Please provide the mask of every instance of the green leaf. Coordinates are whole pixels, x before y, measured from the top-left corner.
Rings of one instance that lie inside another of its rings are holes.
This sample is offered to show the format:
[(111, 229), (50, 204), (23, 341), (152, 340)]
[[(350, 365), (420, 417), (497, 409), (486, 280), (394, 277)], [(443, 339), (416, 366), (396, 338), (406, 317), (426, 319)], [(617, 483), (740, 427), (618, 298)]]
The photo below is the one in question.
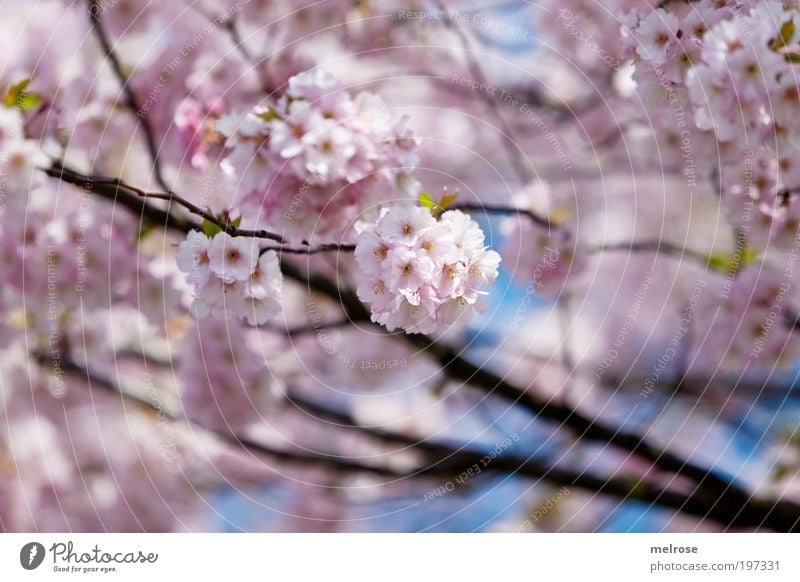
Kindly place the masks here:
[(740, 259), (743, 264), (748, 264), (754, 262), (758, 258), (759, 254), (756, 248), (750, 246), (746, 246), (743, 250), (741, 254), (741, 259)]
[(235, 228), (239, 228), (241, 224), (242, 220), (242, 216), (239, 216), (234, 220), (229, 223), (229, 224)]
[(212, 222), (207, 219), (203, 221), (202, 228), (203, 232), (210, 238), (214, 238), (220, 231), (221, 233), (221, 228)]
[(784, 56), (787, 62), (794, 64), (800, 63), (800, 54), (796, 53), (785, 53)]
[(442, 213), (444, 211), (457, 199), (457, 192), (453, 192), (444, 195), (440, 200), (438, 204), (438, 207)]
[(24, 111), (31, 109), (37, 105), (42, 101), (42, 96), (37, 93), (25, 91), (32, 80), (27, 78), (10, 87), (3, 99), (3, 104), (10, 108), (18, 108)]
[(138, 234), (138, 241), (141, 241), (147, 237), (151, 233), (156, 229), (149, 224), (145, 224), (140, 227)]
[(738, 258), (724, 253), (712, 253), (708, 258), (708, 266), (717, 271), (724, 273), (728, 273), (735, 272), (739, 267), (751, 263), (757, 259), (759, 255), (758, 250), (750, 246), (745, 246), (739, 254)]
[(776, 465), (773, 469), (770, 478), (773, 483), (778, 482), (785, 478), (789, 473), (789, 468), (785, 465)]
[(549, 218), (550, 222), (555, 225), (561, 224), (571, 217), (575, 212), (574, 207), (570, 205), (566, 205), (555, 209), (551, 214)]
[(420, 193), (418, 198), (419, 204), (423, 207), (433, 210), (436, 205), (431, 195), (427, 192), (424, 191)]
[(435, 202), (430, 193), (424, 191), (419, 194), (418, 201), (421, 206), (427, 208), (431, 211), (432, 216), (436, 217), (447, 209), (456, 199), (458, 193), (456, 191), (444, 194), (438, 202)]
[(23, 94), (25, 90), (31, 81), (31, 78), (27, 78), (10, 87), (3, 99), (4, 104), (8, 107), (15, 107), (19, 96)]
[(280, 116), (275, 109), (270, 106), (264, 111), (259, 112), (255, 114), (258, 118), (266, 122), (271, 120), (280, 118)]
[(42, 100), (42, 95), (35, 93), (23, 93), (18, 99), (16, 105), (20, 110), (26, 111), (31, 109), (38, 105)]
[(771, 48), (774, 52), (782, 49), (789, 45), (795, 33), (795, 25), (793, 19), (791, 19), (782, 25), (778, 37), (776, 37), (772, 43)]
[(629, 495), (636, 499), (643, 497), (647, 490), (647, 486), (645, 482), (641, 479), (630, 483), (630, 490)]
[(708, 266), (717, 271), (724, 273), (731, 271), (733, 267), (736, 267), (730, 257), (725, 253), (714, 253), (708, 256)]

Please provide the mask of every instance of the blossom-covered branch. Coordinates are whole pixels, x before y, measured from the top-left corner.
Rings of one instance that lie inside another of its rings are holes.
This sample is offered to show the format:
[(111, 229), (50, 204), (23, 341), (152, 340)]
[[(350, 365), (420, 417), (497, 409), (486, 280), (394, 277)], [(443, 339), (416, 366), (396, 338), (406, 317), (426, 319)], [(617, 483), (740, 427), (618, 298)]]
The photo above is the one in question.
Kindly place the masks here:
[[(800, 506), (789, 503), (763, 504), (748, 500), (740, 505), (732, 499), (720, 498), (711, 502), (696, 488), (688, 494), (676, 492), (641, 480), (633, 480), (617, 477), (604, 478), (547, 465), (533, 460), (511, 455), (489, 456), (484, 452), (461, 447), (452, 448), (440, 443), (424, 441), (389, 431), (364, 428), (347, 414), (336, 412), (296, 396), (290, 397), (289, 402), (306, 412), (335, 423), (339, 426), (352, 428), (383, 441), (415, 448), (432, 455), (425, 464), (411, 470), (401, 470), (383, 465), (366, 464), (343, 457), (309, 452), (285, 450), (265, 445), (252, 438), (223, 430), (205, 427), (195, 420), (165, 409), (162, 405), (157, 408), (148, 400), (122, 390), (111, 380), (67, 360), (61, 363), (65, 371), (86, 381), (90, 389), (95, 387), (116, 395), (128, 402), (150, 409), (156, 414), (174, 421), (186, 420), (201, 430), (208, 431), (233, 446), (243, 448), (259, 457), (267, 457), (276, 461), (302, 467), (322, 466), (337, 471), (367, 473), (393, 480), (410, 478), (451, 479), (478, 468), (477, 472), (504, 473), (576, 487), (626, 500), (631, 499), (717, 520), (729, 527), (772, 527), (784, 531), (795, 531), (800, 525)], [(39, 356), (44, 362), (48, 358)]]

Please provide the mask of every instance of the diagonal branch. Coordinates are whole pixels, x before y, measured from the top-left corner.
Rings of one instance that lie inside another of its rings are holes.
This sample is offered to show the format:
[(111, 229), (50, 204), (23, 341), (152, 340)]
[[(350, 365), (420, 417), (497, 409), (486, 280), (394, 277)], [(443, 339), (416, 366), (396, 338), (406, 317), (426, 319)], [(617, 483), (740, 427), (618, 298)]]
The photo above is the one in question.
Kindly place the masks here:
[[(161, 200), (181, 206), (193, 214), (204, 219), (231, 236), (264, 239), (286, 244), (285, 239), (280, 235), (261, 229), (254, 230), (240, 228), (172, 192), (165, 193), (147, 192), (118, 178), (86, 175), (64, 166), (59, 162), (53, 162), (50, 167), (42, 170), (49, 176), (82, 188), (89, 192), (97, 194), (111, 201), (122, 205), (152, 224), (185, 232), (192, 230), (201, 230), (202, 226), (169, 213), (169, 208), (165, 211), (147, 203), (147, 199)], [(261, 248), (261, 254), (271, 249), (279, 253), (309, 255), (327, 252), (351, 252), (355, 250), (355, 246), (351, 244), (323, 244), (298, 248), (283, 246)]]
[(709, 256), (697, 251), (684, 247), (679, 246), (663, 240), (648, 240), (646, 241), (637, 241), (614, 243), (596, 246), (589, 249), (589, 253), (599, 253), (625, 251), (633, 253), (640, 252), (651, 252), (664, 255), (690, 259), (699, 263), (707, 267), (711, 259)]
[(480, 212), (488, 214), (513, 215), (523, 216), (528, 218), (538, 225), (548, 228), (557, 228), (558, 226), (545, 217), (539, 215), (530, 210), (511, 207), (486, 205), (484, 204), (458, 204), (448, 207), (448, 210), (460, 210), (466, 212)]
[(153, 225), (183, 232), (187, 232), (197, 227), (193, 223), (150, 204), (146, 201), (146, 197), (140, 195), (141, 190), (128, 185), (118, 178), (107, 178), (85, 175), (63, 166), (59, 162), (55, 162), (48, 168), (42, 170), (49, 176), (84, 189), (88, 192), (99, 196), (113, 203), (122, 205), (134, 215)]
[[(522, 153), (513, 130), (500, 112), (494, 96), (488, 92), (479, 90), (478, 94), (485, 103), (488, 111), (502, 131), (502, 142), (511, 162), (511, 166), (521, 183), (525, 184), (531, 181), (534, 177), (528, 161)], [(456, 35), (464, 53), (470, 73), (477, 82), (484, 85), (490, 85), (479, 62), (476, 58), (468, 36), (462, 29), (459, 22), (449, 18), (444, 20), (445, 26)], [(447, 15), (451, 13), (445, 4), (444, 0), (434, 0), (438, 9)]]
[(146, 113), (141, 107), (130, 80), (123, 70), (121, 63), (114, 50), (108, 35), (102, 24), (101, 15), (103, 8), (101, 0), (89, 0), (89, 17), (92, 28), (121, 87), (126, 99), (125, 105), (137, 117), (145, 139), (147, 149), (152, 162), (156, 179), (159, 185), (166, 191), (170, 190), (164, 176), (155, 135)]
[[(450, 348), (425, 336), (420, 335), (402, 334), (394, 337), (402, 338), (437, 360), (443, 372), (452, 380), (468, 384), (481, 391), (522, 407), (539, 418), (555, 422), (561, 427), (568, 427), (580, 440), (602, 442), (619, 448), (645, 459), (661, 470), (691, 479), (710, 505), (721, 503), (746, 503), (751, 496), (737, 485), (719, 476), (712, 470), (693, 463), (648, 442), (646, 438), (636, 433), (627, 432), (586, 416), (565, 404), (557, 404), (543, 399), (531, 392), (521, 390), (501, 377), (481, 367), (474, 365)], [(284, 274), (341, 303), (348, 316), (358, 321), (369, 321), (368, 312), (352, 291), (339, 288), (335, 283), (318, 274), (306, 274), (290, 265), (283, 263)]]
[[(155, 225), (165, 227), (186, 233), (192, 230), (200, 230), (201, 226), (187, 220), (173, 216), (169, 211), (162, 210), (148, 203), (146, 199), (155, 199), (167, 201), (170, 205), (174, 203), (185, 208), (194, 214), (210, 222), (232, 236), (266, 239), (282, 243), (286, 241), (279, 235), (263, 230), (251, 230), (239, 228), (190, 202), (173, 192), (163, 193), (148, 192), (129, 184), (118, 178), (114, 178), (86, 175), (64, 166), (58, 162), (53, 162), (52, 166), (43, 170), (47, 175), (82, 188), (91, 193), (95, 193), (113, 202), (119, 203)], [(289, 253), (294, 249), (288, 249)]]
[[(557, 404), (547, 401), (528, 391), (523, 391), (497, 375), (468, 361), (452, 349), (423, 335), (401, 334), (393, 337), (399, 337), (432, 356), (437, 360), (442, 370), (450, 379), (468, 384), (486, 393), (503, 399), (512, 404), (521, 406), (539, 418), (555, 422), (572, 430), (579, 439), (608, 443), (646, 459), (662, 470), (690, 478), (700, 486), (710, 489), (718, 496), (727, 495), (746, 499), (749, 495), (737, 486), (716, 475), (712, 470), (702, 467), (649, 443), (640, 435), (609, 426), (596, 419), (591, 419), (565, 404)], [(364, 306), (351, 290), (342, 289), (332, 281), (318, 274), (308, 274), (285, 262), (282, 266), (285, 275), (341, 303), (347, 315), (355, 321), (369, 321), (369, 314)]]
[[(372, 432), (384, 440), (415, 445), (440, 457), (425, 465), (406, 471), (382, 465), (366, 464), (335, 455), (290, 451), (269, 446), (232, 432), (211, 429), (192, 419), (185, 419), (196, 428), (208, 432), (233, 445), (241, 446), (253, 454), (300, 466), (322, 466), (335, 471), (368, 473), (393, 480), (412, 478), (453, 479), (482, 472), (507, 474), (581, 488), (594, 493), (611, 495), (622, 500), (635, 500), (671, 509), (705, 519), (715, 520), (725, 526), (754, 528), (769, 527), (782, 531), (797, 531), (800, 520), (800, 506), (786, 502), (758, 502), (750, 500), (743, 504), (731, 503), (710, 505), (697, 489), (688, 494), (672, 491), (644, 481), (616, 477), (604, 478), (510, 455), (504, 455), (488, 459), (484, 452), (465, 449), (453, 449), (443, 444), (421, 442), (406, 436), (386, 431)], [(98, 387), (129, 402), (154, 411), (173, 421), (183, 420), (176, 413), (159, 408), (147, 400), (124, 391), (111, 380), (95, 373), (69, 360), (61, 362), (62, 370), (85, 380), (91, 387)], [(332, 412), (308, 401), (302, 401), (302, 405), (337, 422), (357, 428), (358, 424), (346, 414)], [(39, 356), (38, 360), (44, 364), (48, 358)], [(293, 402), (298, 403), (298, 397), (293, 397)]]
[[(468, 384), (478, 390), (524, 408), (538, 418), (551, 421), (571, 430), (579, 440), (602, 442), (619, 448), (647, 460), (661, 470), (688, 478), (695, 483), (695, 496), (703, 498), (706, 509), (710, 510), (718, 506), (745, 508), (751, 501), (751, 496), (737, 485), (719, 476), (711, 469), (703, 467), (648, 442), (644, 436), (622, 430), (586, 416), (565, 404), (555, 404), (510, 383), (504, 378), (471, 363), (450, 347), (422, 335), (401, 334), (394, 336), (410, 343), (437, 360), (444, 374), (452, 380)], [(281, 268), (285, 276), (339, 303), (351, 321), (370, 321), (369, 312), (352, 290), (340, 287), (332, 280), (318, 273), (309, 273), (286, 261), (282, 261)], [(140, 215), (146, 218), (152, 214), (163, 219), (158, 213), (154, 213), (145, 200), (138, 198)], [(197, 227), (189, 223), (167, 225), (171, 228), (184, 232)], [(77, 180), (77, 184), (92, 192), (93, 183)], [(116, 184), (109, 186), (115, 196), (120, 187)], [(154, 224), (166, 225), (161, 219)], [(55, 176), (63, 179), (63, 174)]]

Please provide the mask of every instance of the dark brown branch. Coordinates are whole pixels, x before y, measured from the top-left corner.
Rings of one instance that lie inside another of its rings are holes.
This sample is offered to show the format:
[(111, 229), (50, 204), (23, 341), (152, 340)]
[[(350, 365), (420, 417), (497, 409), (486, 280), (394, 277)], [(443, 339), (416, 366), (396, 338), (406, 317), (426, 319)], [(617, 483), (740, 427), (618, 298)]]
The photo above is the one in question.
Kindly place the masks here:
[(347, 318), (352, 322), (370, 322), (370, 313), (364, 305), (351, 290), (342, 289), (334, 282), (325, 276), (315, 273), (311, 273), (287, 261), (282, 261), (281, 270), (286, 277), (304, 286), (309, 291), (318, 292), (339, 303), (344, 311)]
[[(468, 384), (488, 394), (501, 398), (514, 405), (520, 405), (538, 418), (555, 422), (572, 430), (579, 439), (606, 443), (648, 460), (661, 470), (686, 477), (694, 481), (697, 488), (705, 493), (708, 499), (743, 502), (749, 499), (749, 494), (738, 486), (716, 475), (713, 470), (702, 467), (649, 443), (641, 435), (623, 431), (586, 416), (564, 404), (556, 404), (543, 399), (528, 391), (522, 391), (499, 376), (469, 362), (453, 350), (422, 335), (400, 334), (399, 337), (436, 358), (443, 371), (450, 379)], [(349, 317), (359, 321), (369, 320), (369, 315), (363, 305), (351, 291), (342, 289), (326, 278), (319, 275), (309, 275), (287, 264), (283, 264), (284, 273), (335, 300), (340, 302)]]
[(265, 247), (260, 250), (262, 254), (269, 250), (273, 250), (279, 253), (302, 255), (310, 255), (328, 252), (351, 252), (355, 251), (355, 245), (351, 244), (334, 244), (322, 244), (314, 246), (302, 247), (299, 248), (282, 246), (278, 247)]
[(85, 175), (63, 166), (56, 161), (50, 167), (42, 170), (49, 176), (79, 187), (89, 192), (97, 195), (113, 203), (122, 205), (136, 216), (154, 226), (187, 232), (197, 227), (193, 223), (150, 204), (139, 194), (140, 190), (130, 187), (121, 180), (116, 178), (104, 178)]
[(295, 393), (293, 394), (286, 393), (284, 395), (288, 403), (300, 411), (317, 419), (321, 419), (338, 428), (345, 428), (354, 429), (363, 434), (384, 442), (401, 445), (437, 455), (450, 456), (458, 454), (461, 449), (457, 449), (441, 444), (413, 437), (403, 434), (372, 427), (367, 427), (357, 422), (353, 416), (346, 412), (335, 410)]
[(155, 225), (185, 232), (195, 229), (200, 229), (201, 226), (146, 203), (146, 199), (157, 199), (184, 207), (192, 213), (210, 222), (231, 236), (257, 238), (270, 240), (282, 243), (286, 241), (279, 235), (263, 230), (250, 230), (238, 228), (172, 192), (166, 193), (158, 193), (148, 192), (129, 184), (118, 178), (85, 175), (62, 165), (56, 161), (50, 167), (43, 170), (50, 176), (98, 194), (113, 202), (119, 203)]
[[(66, 167), (55, 161), (50, 168), (42, 169), (48, 175), (98, 194), (113, 202), (121, 204), (141, 217), (145, 217), (153, 224), (186, 232), (201, 229), (201, 225), (179, 218), (168, 212), (146, 203), (147, 199), (161, 200), (181, 206), (193, 214), (213, 224), (231, 236), (256, 238), (285, 243), (285, 239), (279, 235), (262, 229), (250, 230), (237, 227), (192, 203), (173, 192), (165, 193), (147, 192), (118, 178), (86, 175)], [(261, 248), (261, 253), (271, 250), (281, 253), (309, 255), (327, 252), (351, 252), (355, 250), (355, 244), (323, 244), (298, 248), (282, 246)]]
[(696, 2), (698, 0), (660, 0), (656, 7), (659, 8), (664, 8), (673, 2), (679, 3), (680, 2), (684, 3), (689, 4)]
[(466, 212), (472, 212), (489, 214), (512, 215), (517, 215), (527, 217), (535, 223), (546, 228), (557, 228), (558, 226), (545, 217), (539, 215), (530, 210), (511, 207), (495, 206), (478, 203), (458, 204), (448, 207), (448, 210), (460, 210)]
[(709, 264), (709, 256), (694, 250), (678, 246), (668, 242), (660, 240), (654, 240), (650, 241), (637, 241), (614, 243), (596, 246), (590, 249), (590, 253), (598, 253), (624, 251), (633, 253), (638, 252), (651, 252), (659, 254), (691, 259), (705, 266)]
[[(715, 474), (712, 470), (694, 464), (647, 442), (642, 436), (609, 426), (595, 419), (591, 419), (564, 404), (555, 404), (543, 399), (528, 391), (522, 391), (499, 376), (469, 362), (450, 348), (421, 335), (401, 334), (397, 336), (437, 359), (443, 371), (450, 379), (468, 384), (488, 394), (502, 398), (512, 404), (521, 406), (539, 418), (555, 422), (572, 430), (579, 439), (602, 442), (618, 447), (651, 462), (661, 470), (684, 476), (693, 480), (697, 486), (710, 491), (717, 497), (729, 496), (740, 500), (750, 498), (745, 491)], [(348, 317), (355, 321), (369, 321), (369, 314), (365, 307), (351, 291), (340, 288), (327, 278), (317, 274), (308, 274), (285, 262), (282, 266), (285, 275), (327, 296), (342, 305)]]
[[(564, 404), (555, 404), (539, 397), (528, 391), (522, 391), (499, 376), (469, 362), (450, 348), (421, 335), (399, 334), (401, 338), (437, 359), (444, 373), (451, 379), (469, 384), (484, 392), (501, 398), (515, 405), (520, 405), (539, 418), (552, 421), (569, 428), (581, 439), (604, 442), (645, 458), (664, 471), (682, 475), (692, 479), (700, 486), (713, 489), (717, 495), (728, 495), (747, 498), (746, 492), (717, 476), (711, 470), (701, 467), (648, 443), (638, 434), (624, 432), (587, 417)], [(331, 298), (340, 302), (349, 318), (358, 321), (369, 321), (369, 315), (364, 306), (351, 291), (342, 289), (325, 277), (305, 273), (291, 265), (285, 263), (282, 267), (286, 275)]]
[(244, 43), (244, 39), (242, 38), (234, 18), (230, 18), (225, 24), (224, 27), (236, 49), (248, 63), (256, 75), (263, 91), (268, 95), (272, 95), (276, 89), (269, 82), (265, 69), (266, 58), (253, 55)]
[[(729, 499), (711, 503), (698, 488), (688, 494), (672, 491), (644, 481), (617, 477), (605, 478), (552, 466), (529, 459), (508, 455), (491, 458), (482, 451), (463, 449), (453, 449), (444, 444), (421, 442), (410, 437), (386, 431), (370, 430), (381, 439), (417, 447), (440, 457), (436, 460), (407, 472), (382, 465), (365, 464), (335, 455), (289, 451), (268, 446), (249, 438), (226, 431), (211, 429), (192, 419), (185, 419), (142, 398), (125, 392), (109, 379), (100, 376), (70, 361), (61, 361), (62, 371), (83, 378), (91, 387), (98, 387), (127, 401), (156, 412), (173, 421), (186, 420), (197, 428), (213, 434), (222, 440), (243, 447), (252, 454), (267, 456), (275, 460), (301, 466), (321, 466), (337, 471), (367, 473), (391, 479), (424, 478), (452, 479), (476, 468), (481, 472), (507, 474), (581, 488), (591, 492), (610, 495), (623, 500), (635, 500), (660, 506), (705, 519), (715, 520), (727, 527), (755, 528), (768, 527), (781, 531), (797, 531), (800, 520), (800, 507), (792, 503), (780, 501), (759, 501), (748, 499), (741, 503)], [(305, 409), (356, 429), (360, 426), (348, 415), (330, 411), (308, 401), (301, 401)], [(298, 396), (291, 401), (298, 404)], [(39, 361), (46, 362), (45, 356)]]
[(294, 327), (283, 327), (267, 323), (257, 326), (260, 329), (282, 334), (288, 337), (295, 337), (304, 335), (317, 333), (323, 330), (340, 328), (349, 326), (353, 324), (352, 320), (346, 319), (331, 322), (321, 323), (314, 325), (305, 325)]
[[(741, 509), (751, 505), (750, 495), (735, 484), (716, 475), (713, 470), (702, 467), (649, 443), (640, 434), (625, 432), (586, 416), (564, 404), (554, 404), (541, 398), (529, 391), (523, 391), (492, 372), (472, 364), (450, 348), (421, 335), (399, 334), (398, 337), (425, 351), (438, 361), (443, 371), (450, 379), (468, 384), (488, 394), (500, 397), (512, 404), (521, 406), (539, 418), (552, 421), (573, 431), (579, 439), (601, 442), (615, 446), (648, 460), (661, 470), (691, 479), (695, 486), (695, 499), (701, 496), (709, 511), (719, 507), (737, 507)], [(369, 313), (351, 290), (341, 288), (325, 276), (315, 273), (308, 273), (286, 261), (282, 261), (282, 270), (287, 277), (340, 303), (351, 321), (370, 321)], [(763, 522), (768, 526), (774, 521), (781, 525), (775, 528), (785, 530), (787, 514), (794, 520), (796, 505), (780, 502), (784, 509), (774, 514), (768, 510), (770, 522)], [(729, 524), (737, 523), (737, 515), (729, 515)], [(140, 213), (145, 216), (151, 212), (139, 208)], [(171, 227), (182, 231), (185, 224)]]
[[(533, 174), (529, 166), (529, 162), (522, 153), (517, 140), (515, 138), (513, 130), (500, 112), (495, 99), (493, 95), (485, 91), (478, 91), (479, 95), (486, 105), (487, 109), (501, 129), (503, 145), (510, 159), (512, 168), (520, 181), (524, 184), (530, 182), (533, 178)], [(451, 19), (444, 19), (445, 26), (456, 35), (464, 53), (470, 73), (478, 83), (490, 86), (480, 64), (476, 58), (470, 41), (458, 22)], [(446, 14), (451, 13), (443, 0), (434, 0), (437, 8)]]
[(286, 240), (279, 235), (265, 230), (250, 230), (240, 228), (216, 216), (212, 213), (175, 194), (174, 192), (164, 193), (156, 193), (146, 192), (128, 185), (123, 185), (145, 198), (164, 200), (170, 203), (175, 203), (185, 208), (191, 213), (196, 215), (213, 224), (231, 236), (236, 237), (245, 237), (265, 239), (282, 243)]
[[(250, 66), (258, 78), (263, 91), (268, 94), (272, 94), (274, 90), (269, 84), (265, 75), (263, 66), (266, 60), (264, 57), (259, 58), (252, 54), (244, 43), (236, 23), (236, 18), (238, 14), (238, 8), (234, 10), (230, 8), (220, 16), (213, 17), (205, 12), (206, 11), (193, 0), (184, 0), (184, 4), (192, 11), (196, 13), (214, 27), (225, 31), (234, 47)], [(233, 12), (230, 15), (225, 17), (229, 10)]]
[(125, 73), (101, 21), (101, 15), (103, 11), (101, 0), (89, 0), (89, 15), (91, 26), (121, 87), (126, 99), (125, 106), (137, 117), (145, 139), (147, 149), (152, 162), (156, 179), (159, 185), (166, 191), (170, 190), (164, 176), (155, 135), (146, 113), (142, 109), (129, 78)]

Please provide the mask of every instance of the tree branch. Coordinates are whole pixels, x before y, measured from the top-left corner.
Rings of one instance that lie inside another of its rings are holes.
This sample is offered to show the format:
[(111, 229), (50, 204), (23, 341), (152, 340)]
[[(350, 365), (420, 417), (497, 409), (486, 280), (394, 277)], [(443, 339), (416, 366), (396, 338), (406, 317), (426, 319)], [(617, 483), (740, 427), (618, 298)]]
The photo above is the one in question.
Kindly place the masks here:
[[(450, 379), (468, 384), (490, 395), (502, 398), (513, 405), (520, 405), (538, 418), (556, 422), (561, 427), (569, 427), (579, 440), (603, 442), (627, 451), (631, 455), (636, 455), (645, 459), (661, 470), (690, 478), (709, 503), (746, 503), (751, 495), (736, 485), (717, 475), (713, 470), (700, 466), (647, 442), (645, 437), (610, 426), (596, 419), (591, 419), (565, 404), (555, 404), (541, 398), (530, 392), (521, 390), (495, 374), (472, 364), (450, 348), (422, 335), (401, 334), (393, 337), (399, 337), (432, 356), (437, 360), (442, 370)], [(358, 320), (368, 321), (369, 315), (364, 306), (351, 291), (342, 289), (322, 275), (307, 275), (284, 263), (285, 274), (302, 282), (332, 299), (340, 302), (348, 316)]]
[(140, 194), (141, 190), (131, 187), (118, 178), (107, 178), (85, 175), (65, 167), (60, 162), (55, 162), (48, 168), (42, 170), (49, 176), (84, 189), (88, 192), (95, 194), (113, 203), (122, 205), (136, 216), (152, 225), (184, 232), (188, 232), (197, 227), (193, 223), (150, 204)]
[[(234, 237), (245, 237), (270, 240), (281, 243), (287, 243), (282, 236), (262, 229), (252, 230), (239, 228), (208, 211), (201, 208), (173, 192), (163, 193), (147, 192), (118, 178), (86, 175), (64, 166), (59, 162), (53, 162), (51, 167), (42, 169), (47, 175), (80, 187), (91, 193), (95, 193), (111, 201), (122, 205), (155, 225), (186, 232), (193, 230), (202, 230), (202, 226), (178, 217), (169, 212), (146, 203), (147, 198), (161, 200), (184, 207), (191, 213), (215, 225), (222, 231)], [(261, 255), (270, 249), (280, 253), (309, 255), (327, 252), (354, 252), (355, 244), (323, 244), (298, 248), (282, 246), (274, 247), (265, 247), (260, 250)]]
[(160, 186), (166, 191), (170, 190), (164, 177), (154, 132), (146, 115), (142, 109), (129, 78), (124, 72), (110, 40), (102, 24), (101, 15), (103, 11), (102, 0), (89, 0), (89, 17), (92, 29), (101, 46), (126, 98), (126, 105), (133, 114), (137, 117), (145, 139), (147, 149), (152, 162), (156, 179)]
[[(367, 429), (368, 433), (385, 440), (414, 446), (440, 457), (425, 465), (406, 471), (382, 465), (365, 464), (335, 455), (289, 451), (268, 446), (236, 433), (212, 429), (192, 419), (185, 419), (195, 427), (212, 434), (232, 445), (241, 446), (253, 454), (301, 466), (322, 466), (335, 471), (368, 473), (393, 480), (412, 478), (429, 478), (452, 479), (478, 467), (477, 473), (483, 472), (507, 474), (581, 488), (591, 492), (610, 495), (625, 501), (630, 499), (661, 506), (702, 518), (715, 520), (728, 527), (770, 527), (782, 531), (797, 531), (800, 520), (800, 506), (786, 502), (763, 502), (749, 500), (741, 505), (729, 502), (712, 504), (695, 490), (687, 495), (662, 488), (641, 479), (637, 481), (618, 477), (604, 478), (551, 466), (529, 459), (508, 455), (487, 459), (485, 452), (466, 449), (454, 449), (442, 444), (425, 442), (392, 432)], [(85, 380), (91, 387), (98, 387), (125, 400), (156, 412), (173, 421), (184, 420), (175, 413), (156, 406), (143, 398), (125, 392), (111, 380), (98, 375), (70, 360), (61, 361), (62, 370)], [(363, 429), (349, 415), (331, 411), (296, 396), (290, 400), (313, 412), (345, 425)], [(46, 356), (37, 359), (46, 361)]]
[(553, 223), (547, 218), (539, 215), (530, 210), (511, 207), (497, 206), (487, 205), (479, 203), (467, 203), (465, 204), (457, 204), (446, 208), (449, 210), (460, 210), (466, 212), (482, 212), (487, 214), (516, 215), (527, 217), (535, 223), (546, 228), (551, 229), (559, 228), (557, 224)]
[[(624, 431), (588, 417), (565, 404), (553, 404), (528, 391), (524, 391), (494, 373), (472, 364), (449, 347), (422, 335), (401, 334), (394, 336), (408, 342), (436, 359), (442, 370), (451, 380), (463, 382), (487, 394), (502, 398), (511, 404), (521, 406), (538, 418), (552, 421), (570, 429), (579, 440), (607, 443), (647, 460), (663, 471), (686, 477), (695, 483), (695, 501), (701, 497), (710, 511), (718, 506), (746, 508), (750, 502), (750, 495), (735, 484), (715, 474), (713, 470), (702, 467), (647, 442), (644, 436)], [(350, 321), (370, 321), (369, 312), (352, 290), (340, 288), (337, 284), (319, 273), (309, 273), (286, 261), (281, 261), (281, 268), (285, 276), (341, 304)], [(194, 227), (179, 223), (170, 227), (184, 232)], [(145, 218), (152, 212), (139, 205), (139, 211)], [(77, 182), (91, 192), (92, 182)], [(116, 182), (108, 186), (116, 193), (121, 186)], [(142, 204), (146, 204), (143, 200), (136, 198)]]
[(651, 241), (635, 241), (615, 243), (595, 246), (589, 249), (589, 253), (597, 253), (623, 251), (632, 252), (653, 252), (653, 253), (691, 259), (705, 266), (709, 265), (710, 257), (702, 253), (661, 240), (653, 240)]
[[(496, 101), (493, 95), (485, 91), (478, 91), (479, 95), (486, 105), (489, 112), (502, 131), (502, 143), (509, 157), (512, 168), (520, 181), (524, 184), (530, 182), (533, 178), (533, 174), (530, 169), (529, 162), (522, 153), (512, 129), (498, 109)], [(480, 64), (476, 58), (470, 40), (461, 27), (460, 23), (448, 18), (444, 20), (445, 26), (455, 34), (461, 46), (467, 61), (467, 66), (474, 79), (480, 83), (488, 86), (489, 84)], [(451, 13), (443, 0), (434, 0), (438, 9), (447, 14)]]

